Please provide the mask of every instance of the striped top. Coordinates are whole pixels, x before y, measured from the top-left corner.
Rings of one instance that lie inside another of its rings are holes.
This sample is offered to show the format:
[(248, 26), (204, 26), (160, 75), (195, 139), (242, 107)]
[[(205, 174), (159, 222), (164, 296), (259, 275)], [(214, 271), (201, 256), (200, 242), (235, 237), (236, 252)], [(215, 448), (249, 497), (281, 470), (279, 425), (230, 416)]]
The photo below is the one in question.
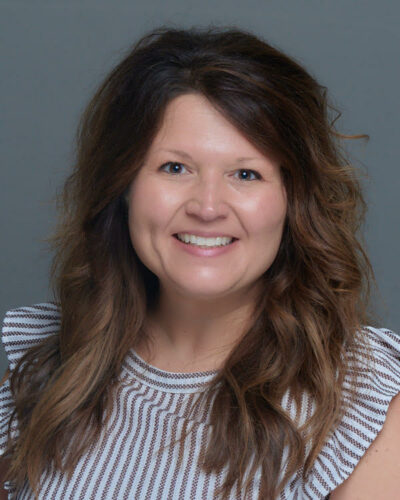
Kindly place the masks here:
[[(197, 465), (196, 458), (201, 447), (206, 441), (210, 431), (208, 420), (209, 407), (200, 404), (197, 411), (188, 418), (188, 409), (194, 398), (200, 398), (208, 383), (218, 372), (174, 373), (165, 371), (149, 365), (132, 350), (125, 360), (114, 396), (111, 416), (98, 442), (81, 457), (70, 481), (57, 470), (51, 469), (42, 475), (39, 491), (39, 499), (98, 500), (114, 499), (185, 500), (215, 499), (214, 492), (223, 480), (223, 474), (205, 474)], [(313, 466), (306, 483), (302, 480), (300, 469), (288, 483), (278, 499), (323, 499), (349, 476), (383, 426), (390, 401), (400, 390), (400, 336), (389, 330), (366, 327), (362, 330), (374, 350), (374, 368), (365, 364), (360, 374), (358, 398), (346, 413), (341, 423), (325, 444)], [(57, 334), (60, 322), (60, 311), (53, 302), (10, 310), (4, 319), (2, 338), (11, 371), (26, 350), (48, 336)], [(13, 401), (8, 380), (0, 387), (0, 453), (4, 453), (7, 425), (13, 406)], [(188, 424), (191, 430), (185, 442), (183, 468), (177, 468), (178, 446), (168, 446)], [(18, 492), (9, 481), (5, 485), (9, 499), (25, 500), (34, 498), (28, 485)], [(312, 399), (304, 394), (300, 414), (302, 419), (309, 417), (313, 409)], [(253, 476), (250, 493), (245, 500), (257, 500), (260, 477), (259, 473)], [(283, 406), (295, 419), (296, 409), (290, 395), (286, 394), (281, 402)], [(245, 499), (244, 494), (233, 487), (230, 499)]]

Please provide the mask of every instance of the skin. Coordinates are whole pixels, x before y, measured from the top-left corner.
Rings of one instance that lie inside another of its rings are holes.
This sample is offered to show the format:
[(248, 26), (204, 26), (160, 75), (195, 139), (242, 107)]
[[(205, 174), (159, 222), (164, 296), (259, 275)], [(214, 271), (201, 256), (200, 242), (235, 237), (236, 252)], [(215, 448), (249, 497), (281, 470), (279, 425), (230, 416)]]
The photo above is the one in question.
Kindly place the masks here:
[(395, 500), (400, 499), (400, 393), (391, 400), (382, 430), (380, 432), (361, 459), (349, 478), (336, 488), (331, 495), (331, 500)]
[[(255, 298), (260, 290), (259, 279), (271, 265), (279, 249), (287, 211), (286, 196), (278, 162), (260, 152), (201, 95), (187, 94), (174, 99), (168, 105), (161, 129), (153, 141), (141, 170), (129, 190), (129, 227), (132, 244), (141, 260), (160, 280), (160, 298), (156, 309), (149, 315), (147, 329), (154, 340), (151, 359), (160, 368), (178, 371), (216, 368), (227, 351), (242, 333), (250, 317)], [(202, 257), (191, 255), (180, 247), (173, 234), (187, 229), (213, 231), (238, 238), (235, 248), (220, 256)], [(175, 172), (172, 165), (161, 167), (167, 162), (176, 162)], [(166, 152), (179, 149), (182, 153)], [(145, 357), (138, 346), (137, 352)], [(239, 161), (243, 157), (253, 159)]]

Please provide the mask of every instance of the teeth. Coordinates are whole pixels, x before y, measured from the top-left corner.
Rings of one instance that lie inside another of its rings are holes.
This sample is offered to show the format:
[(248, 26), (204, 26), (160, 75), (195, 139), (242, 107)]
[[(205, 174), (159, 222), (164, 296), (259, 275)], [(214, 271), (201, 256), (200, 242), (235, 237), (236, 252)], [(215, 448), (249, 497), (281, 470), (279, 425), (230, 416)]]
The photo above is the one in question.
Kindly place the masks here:
[(201, 237), (197, 237), (197, 236), (184, 233), (180, 233), (176, 236), (183, 242), (199, 246), (210, 247), (220, 246), (224, 246), (230, 244), (233, 240), (233, 238), (225, 237), (207, 238)]

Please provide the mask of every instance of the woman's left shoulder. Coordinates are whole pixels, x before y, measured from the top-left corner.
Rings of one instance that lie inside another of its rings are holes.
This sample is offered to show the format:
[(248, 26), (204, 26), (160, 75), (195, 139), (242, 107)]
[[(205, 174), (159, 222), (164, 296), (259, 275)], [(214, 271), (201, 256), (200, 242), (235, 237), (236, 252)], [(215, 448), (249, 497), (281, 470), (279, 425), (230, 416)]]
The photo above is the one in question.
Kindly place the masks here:
[[(344, 381), (343, 394), (346, 410), (339, 424), (326, 441), (311, 469), (309, 479), (302, 486), (303, 494), (309, 494), (311, 498), (324, 498), (331, 493), (330, 500), (352, 500), (358, 498), (380, 500), (397, 497), (400, 483), (400, 335), (390, 329), (365, 326), (360, 333), (359, 339), (350, 355), (349, 369)], [(356, 392), (354, 400), (350, 398), (351, 384), (355, 375)]]
[[(396, 498), (399, 493), (400, 475), (400, 335), (390, 329), (367, 326), (362, 329), (362, 334), (368, 342), (371, 349), (372, 363), (359, 374), (357, 389), (357, 399), (355, 405), (348, 411), (354, 423), (351, 430), (347, 422), (341, 426), (347, 434), (353, 432), (353, 440), (350, 447), (355, 453), (356, 463), (353, 470), (348, 476), (331, 494), (330, 500), (349, 500), (357, 498), (380, 500), (384, 500), (388, 498)], [(355, 425), (357, 417), (359, 425)]]
[(391, 330), (387, 328), (379, 328), (372, 326), (364, 326), (361, 330), (360, 338), (367, 341), (372, 348), (378, 360), (382, 355), (387, 358), (394, 358), (395, 361), (400, 362), (400, 333)]
[(388, 408), (383, 426), (377, 436), (361, 458), (351, 475), (332, 492), (329, 500), (352, 500), (358, 498), (365, 500), (382, 500), (398, 498), (400, 481), (400, 392), (391, 401)]
[(375, 391), (379, 394), (391, 396), (392, 397), (399, 392), (400, 366), (400, 334), (386, 328), (379, 328), (371, 326), (365, 326), (362, 329), (358, 338), (362, 341), (354, 348), (355, 355), (354, 363), (350, 363), (349, 370), (349, 376), (352, 370), (356, 370), (358, 375), (367, 379), (371, 386), (368, 390)]

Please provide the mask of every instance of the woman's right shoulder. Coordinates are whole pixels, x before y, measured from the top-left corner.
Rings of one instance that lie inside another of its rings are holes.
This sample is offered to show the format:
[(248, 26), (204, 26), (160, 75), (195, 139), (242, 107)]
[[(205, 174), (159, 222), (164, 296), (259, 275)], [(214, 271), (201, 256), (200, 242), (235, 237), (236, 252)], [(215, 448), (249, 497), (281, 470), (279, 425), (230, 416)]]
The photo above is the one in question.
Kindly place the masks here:
[(15, 308), (7, 311), (4, 318), (2, 327), (1, 338), (8, 360), (9, 370), (12, 371), (15, 367), (18, 361), (28, 349), (37, 345), (49, 336), (58, 334), (61, 321), (61, 313), (59, 305), (54, 302), (46, 302), (27, 306)]

